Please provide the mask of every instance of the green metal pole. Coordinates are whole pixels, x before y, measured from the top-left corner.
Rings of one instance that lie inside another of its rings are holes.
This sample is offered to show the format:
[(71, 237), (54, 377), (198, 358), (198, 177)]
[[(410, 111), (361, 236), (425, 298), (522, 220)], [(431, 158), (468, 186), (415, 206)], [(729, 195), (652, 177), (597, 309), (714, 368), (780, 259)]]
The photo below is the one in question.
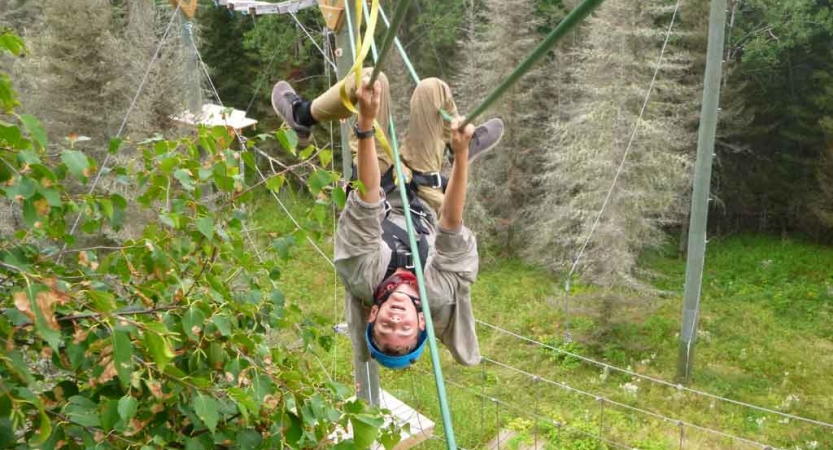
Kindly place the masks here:
[(726, 0), (712, 0), (709, 27), (709, 33), (703, 97), (699, 130), (697, 158), (695, 164), (694, 183), (690, 219), (686, 273), (677, 375), (679, 382), (688, 383), (691, 377), (696, 339), (706, 242), (708, 210), (711, 175), (716, 129), (718, 121), (718, 110), (722, 69), (722, 52), (724, 45), (726, 17)]
[[(404, 48), (401, 43), (398, 37), (394, 36), (394, 42), (415, 84), (419, 84), (420, 79), (406, 53)], [(379, 13), (389, 30), (391, 26), (383, 9), (380, 4)]]
[[(419, 292), (423, 305), (423, 310), (436, 386), (448, 450), (457, 450), (453, 427), (439, 356), (428, 297), (426, 292), (422, 266), (419, 257), (413, 258), (415, 272), (417, 277)], [(391, 140), (391, 145), (394, 156), (394, 165), (397, 176), (397, 183), (400, 194), (406, 222), (406, 229), (408, 233), (411, 251), (413, 255), (419, 255), (418, 246), (415, 236), (414, 227), (411, 216), (408, 212), (410, 208), (406, 192), (405, 179), (400, 158), (395, 129), (392, 116), (389, 125)]]
[(404, 19), (410, 4), (410, 0), (398, 0), (391, 23), (387, 24), (387, 19), (385, 21), (388, 26), (388, 29), (383, 39), (380, 50), (375, 62), (375, 66), (370, 79), (371, 84), (375, 81), (381, 71), (381, 67), (394, 40), (400, 26)]
[(568, 32), (577, 25), (605, 0), (585, 0), (576, 7), (530, 54), (527, 58), (518, 65), (508, 77), (497, 87), (491, 93), (475, 110), (468, 114), (465, 121), (461, 124), (461, 128), (470, 123), (481, 114), (498, 99), (524, 75)]

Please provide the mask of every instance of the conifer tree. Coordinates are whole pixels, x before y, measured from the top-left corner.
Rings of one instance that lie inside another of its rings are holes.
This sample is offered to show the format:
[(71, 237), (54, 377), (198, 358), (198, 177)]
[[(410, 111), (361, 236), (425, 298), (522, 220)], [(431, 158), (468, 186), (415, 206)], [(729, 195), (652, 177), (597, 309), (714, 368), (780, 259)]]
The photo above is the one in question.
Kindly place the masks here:
[[(546, 127), (541, 126), (558, 108), (563, 71), (558, 71), (557, 50), (528, 73), (493, 106), (480, 120), (495, 116), (503, 118), (507, 129), (498, 150), (476, 165), (472, 178), (472, 195), (467, 218), (480, 230), (489, 230), (491, 235), (497, 238), (501, 248), (510, 252), (523, 245), (518, 233), (524, 206), (532, 206), (537, 198), (533, 177), (540, 168), (541, 143), (547, 135)], [(486, 0), (480, 8), (472, 1), (467, 14), (466, 38), (463, 46), (464, 64), (456, 78), (455, 95), (460, 113), (464, 115), (479, 104), (543, 38), (541, 26), (545, 23), (534, 2), (517, 1), (511, 2)]]
[[(608, 0), (587, 23), (576, 55), (577, 63), (571, 67), (573, 99), (552, 119), (544, 172), (535, 181), (547, 188), (540, 208), (528, 215), (526, 234), (536, 239), (526, 239), (528, 256), (557, 271), (566, 269), (575, 257), (596, 218), (627, 148), (652, 76), (671, 14), (665, 1), (635, 2)], [(582, 261), (581, 271), (601, 283), (632, 282), (632, 271), (640, 250), (662, 242), (664, 227), (678, 223), (681, 211), (679, 197), (688, 188), (689, 166), (696, 142), (694, 120), (696, 84), (687, 76), (693, 59), (680, 45), (672, 44), (666, 52), (660, 75), (619, 179)], [(677, 42), (685, 41), (677, 29)]]

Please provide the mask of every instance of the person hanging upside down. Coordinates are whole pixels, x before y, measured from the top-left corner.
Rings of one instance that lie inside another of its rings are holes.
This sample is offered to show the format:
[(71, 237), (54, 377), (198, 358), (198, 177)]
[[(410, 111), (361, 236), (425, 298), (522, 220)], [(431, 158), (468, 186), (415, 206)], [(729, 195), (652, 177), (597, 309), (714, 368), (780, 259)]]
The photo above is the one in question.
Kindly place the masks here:
[[(388, 80), (382, 72), (373, 86), (369, 85), (371, 69), (365, 69), (361, 86), (357, 88), (355, 77), (350, 75), (311, 102), (300, 98), (286, 81), (277, 82), (272, 91), (272, 107), (298, 135), (300, 147), (308, 144), (312, 125), (321, 122), (347, 118), (352, 115), (339, 98), (342, 85), (360, 111), (350, 140), (363, 191), (352, 190), (338, 222), (335, 244), (335, 265), (347, 292), (347, 320), (354, 349), (364, 362), (372, 358), (383, 366), (395, 369), (405, 368), (417, 360), (424, 350), (427, 334), (407, 233), (400, 194), (394, 183), (392, 162), (373, 137), (373, 124), (376, 119), (387, 136), (390, 111)], [(475, 237), (463, 224), (469, 163), (496, 146), (503, 134), (504, 125), (500, 119), (491, 119), (476, 129), (472, 124), (458, 130), (460, 120), (449, 86), (440, 79), (431, 78), (420, 81), (411, 97), (409, 127), (399, 155), (411, 176), (407, 189), (411, 215), (418, 238), (419, 250), (435, 334), (447, 347), (457, 362), (466, 365), (477, 365), (481, 359), (470, 295), (471, 284), (476, 280), (479, 261)], [(447, 181), (440, 174), (447, 143), (454, 155), (451, 174)], [(456, 118), (451, 124), (444, 122), (439, 113), (441, 108)]]

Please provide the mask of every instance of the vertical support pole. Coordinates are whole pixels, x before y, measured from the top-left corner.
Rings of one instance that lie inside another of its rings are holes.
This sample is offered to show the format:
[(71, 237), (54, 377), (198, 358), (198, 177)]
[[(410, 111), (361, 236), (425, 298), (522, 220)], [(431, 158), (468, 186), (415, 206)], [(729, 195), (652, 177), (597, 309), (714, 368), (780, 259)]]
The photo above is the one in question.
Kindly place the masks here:
[(182, 44), (185, 54), (183, 70), (184, 76), (184, 89), (186, 97), (186, 105), (188, 110), (194, 114), (200, 114), (202, 110), (202, 100), (200, 84), (200, 70), (198, 58), (196, 54), (195, 45), (193, 34), (193, 23), (186, 16), (184, 12), (180, 9), (177, 13), (179, 17), (182, 38)]
[(486, 401), (485, 389), (486, 383), (486, 374), (485, 363), (481, 361), (481, 371), (482, 375), (481, 380), (481, 439), (485, 441), (486, 437), (485, 431)]
[(705, 252), (711, 175), (716, 130), (718, 119), (718, 109), (720, 89), (722, 54), (724, 45), (726, 18), (726, 0), (712, 0), (709, 25), (709, 34), (703, 98), (699, 131), (697, 157), (695, 165), (694, 182), (690, 219), (686, 276), (677, 375), (678, 382), (688, 383), (691, 379), (699, 313), (699, 308)]
[(685, 431), (684, 424), (682, 421), (678, 421), (678, 426), (680, 430), (679, 449), (679, 450), (683, 450), (684, 441), (685, 435)]
[(540, 397), (540, 379), (537, 375), (533, 377), (532, 381), (535, 388), (534, 411), (535, 420), (534, 427), (534, 450), (539, 450), (539, 442), (538, 438), (539, 434), (539, 430), (540, 412), (538, 404)]
[[(380, 386), (379, 369), (376, 361), (363, 361), (362, 352), (354, 351), (354, 373), (357, 390), (357, 396), (372, 405), (378, 405), (380, 397)], [(352, 29), (355, 13), (353, 9), (354, 2), (345, 0), (345, 10), (346, 16), (344, 25), (336, 36), (336, 53), (337, 75), (338, 79), (342, 80), (347, 76), (355, 58), (354, 38)], [(348, 181), (352, 176), (352, 155), (349, 141), (352, 119), (340, 122), (342, 168), (343, 178)], [(364, 345), (364, 341), (360, 339), (353, 341), (353, 345)], [(354, 300), (347, 298), (348, 303)]]
[(502, 435), (501, 430), (500, 407), (500, 402), (496, 399), (492, 399), (495, 404), (496, 410), (496, 415), (497, 431), (496, 438), (497, 446), (497, 450), (501, 450), (501, 445)]

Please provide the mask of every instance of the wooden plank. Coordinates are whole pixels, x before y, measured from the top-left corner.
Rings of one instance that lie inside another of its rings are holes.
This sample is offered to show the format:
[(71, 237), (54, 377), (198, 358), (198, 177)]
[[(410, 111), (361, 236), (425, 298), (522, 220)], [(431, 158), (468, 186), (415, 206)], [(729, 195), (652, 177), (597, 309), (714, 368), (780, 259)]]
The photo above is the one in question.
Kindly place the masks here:
[(197, 9), (198, 4), (198, 0), (168, 0), (174, 8), (181, 4), (180, 9), (188, 18), (193, 18)]
[(181, 123), (194, 126), (202, 125), (211, 126), (222, 126), (231, 127), (238, 130), (254, 126), (258, 121), (245, 116), (245, 112), (231, 108), (225, 108), (219, 105), (209, 104), (204, 104), (200, 114), (194, 114), (189, 111), (170, 117), (174, 120)]
[(325, 20), (327, 28), (337, 33), (338, 33), (343, 25), (345, 15), (344, 8), (344, 0), (318, 0), (320, 10)]
[[(427, 440), (433, 435), (434, 427), (434, 422), (427, 418), (386, 391), (382, 390), (380, 405), (383, 408), (390, 410), (397, 424), (403, 427), (406, 423), (410, 425), (410, 433), (402, 432), (400, 441), (395, 448), (395, 450), (406, 450), (419, 444)], [(376, 448), (381, 449), (383, 446), (377, 445)]]
[(274, 3), (261, 1), (247, 0), (219, 0), (220, 5), (224, 5), (233, 10), (249, 14), (253, 11), (256, 15), (273, 14), (286, 14), (290, 12), (294, 13), (306, 8), (317, 6), (317, 0), (291, 0), (278, 3)]

